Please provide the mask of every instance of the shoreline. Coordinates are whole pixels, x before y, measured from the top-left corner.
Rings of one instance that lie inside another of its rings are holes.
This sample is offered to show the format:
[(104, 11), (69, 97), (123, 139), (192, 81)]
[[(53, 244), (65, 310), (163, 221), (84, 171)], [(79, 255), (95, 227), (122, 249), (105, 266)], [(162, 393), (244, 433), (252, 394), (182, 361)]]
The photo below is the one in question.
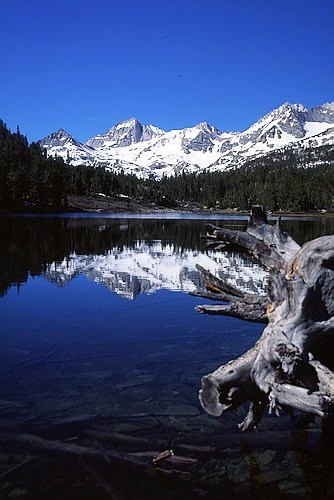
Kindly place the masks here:
[[(119, 213), (147, 214), (158, 213), (183, 214), (212, 215), (233, 215), (237, 216), (250, 214), (250, 210), (240, 210), (231, 208), (221, 209), (207, 208), (202, 206), (198, 203), (188, 203), (185, 205), (165, 206), (159, 205), (141, 200), (137, 200), (130, 198), (111, 198), (99, 196), (71, 196), (68, 197), (67, 206), (57, 209), (53, 209), (48, 207), (40, 208), (34, 208), (30, 206), (20, 210), (6, 210), (0, 211), (0, 215), (13, 214), (39, 214), (80, 213), (98, 213), (102, 214)], [(267, 215), (277, 217), (282, 216), (297, 217), (302, 216), (330, 218), (334, 217), (334, 212), (330, 212), (321, 210), (299, 211), (289, 211), (267, 211)]]

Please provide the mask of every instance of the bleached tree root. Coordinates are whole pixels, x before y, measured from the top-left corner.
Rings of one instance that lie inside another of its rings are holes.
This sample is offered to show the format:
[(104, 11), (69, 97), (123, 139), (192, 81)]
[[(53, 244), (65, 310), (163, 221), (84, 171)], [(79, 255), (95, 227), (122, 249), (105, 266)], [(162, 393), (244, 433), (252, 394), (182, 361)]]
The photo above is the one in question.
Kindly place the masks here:
[(196, 310), (201, 313), (205, 313), (215, 315), (227, 315), (238, 318), (256, 322), (264, 323), (268, 323), (267, 311), (268, 299), (265, 297), (244, 292), (224, 282), (200, 266), (196, 266), (201, 273), (206, 285), (206, 291), (198, 290), (191, 293), (192, 295), (226, 302), (228, 304), (220, 305), (205, 305), (197, 306)]
[(233, 316), (248, 320), (269, 322), (255, 346), (239, 358), (224, 365), (202, 379), (202, 388), (199, 395), (202, 406), (209, 413), (217, 417), (247, 401), (251, 402), (248, 413), (240, 427), (244, 430), (255, 427), (260, 420), (266, 407), (277, 413), (280, 408), (300, 411), (313, 415), (324, 417), (332, 413), (334, 406), (334, 307), (334, 236), (324, 236), (306, 243), (302, 248), (286, 233), (281, 230), (280, 221), (274, 226), (268, 225), (265, 213), (261, 207), (253, 207), (253, 212), (246, 232), (235, 231), (208, 225), (209, 246), (241, 249), (259, 260), (269, 273), (269, 284), (268, 295), (265, 299), (228, 288), (205, 270), (200, 269), (208, 291), (197, 295), (211, 297), (212, 293), (220, 300), (224, 300), (228, 304), (220, 306), (197, 306), (200, 312)]

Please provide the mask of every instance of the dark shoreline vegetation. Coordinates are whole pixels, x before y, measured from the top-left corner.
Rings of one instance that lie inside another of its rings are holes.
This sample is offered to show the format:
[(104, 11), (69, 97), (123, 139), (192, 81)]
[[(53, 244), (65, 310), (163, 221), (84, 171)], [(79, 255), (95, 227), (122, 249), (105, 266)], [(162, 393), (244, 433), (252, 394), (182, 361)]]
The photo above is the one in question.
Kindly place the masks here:
[(124, 173), (114, 173), (103, 167), (72, 166), (66, 164), (62, 158), (47, 157), (46, 152), (36, 143), (28, 144), (27, 138), (18, 130), (13, 134), (0, 119), (0, 213), (8, 211), (23, 212), (93, 211), (110, 212), (126, 211), (133, 212), (145, 212), (154, 210), (219, 211), (239, 211), (248, 210), (251, 204), (263, 204), (269, 211), (298, 212), (319, 211), (334, 212), (334, 149), (332, 145), (302, 150), (288, 148), (271, 153), (266, 156), (249, 162), (242, 167), (223, 172), (183, 174), (170, 178), (154, 179), (140, 179), (135, 176)]

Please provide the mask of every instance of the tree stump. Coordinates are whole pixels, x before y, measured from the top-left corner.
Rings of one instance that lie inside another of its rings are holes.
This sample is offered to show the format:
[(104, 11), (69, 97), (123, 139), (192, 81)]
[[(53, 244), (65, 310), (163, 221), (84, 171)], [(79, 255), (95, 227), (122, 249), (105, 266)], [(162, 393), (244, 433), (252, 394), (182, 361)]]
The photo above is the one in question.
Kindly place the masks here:
[(281, 227), (279, 218), (275, 226), (268, 224), (264, 208), (257, 206), (252, 208), (252, 214), (246, 231), (238, 231), (207, 225), (207, 247), (243, 251), (256, 258), (269, 271), (268, 294), (266, 298), (243, 292), (227, 285), (201, 268), (207, 291), (197, 291), (196, 295), (224, 300), (227, 304), (216, 306), (197, 306), (198, 310), (203, 313), (228, 315), (248, 320), (268, 322), (261, 337), (249, 351), (202, 378), (202, 387), (199, 393), (201, 405), (211, 415), (218, 416), (237, 407), (246, 401), (250, 402), (248, 413), (239, 427), (243, 430), (254, 428), (260, 420), (266, 407), (277, 413), (280, 408), (290, 411), (295, 410), (322, 417), (331, 415), (334, 403), (334, 308), (334, 236), (324, 236), (308, 242), (301, 247)]

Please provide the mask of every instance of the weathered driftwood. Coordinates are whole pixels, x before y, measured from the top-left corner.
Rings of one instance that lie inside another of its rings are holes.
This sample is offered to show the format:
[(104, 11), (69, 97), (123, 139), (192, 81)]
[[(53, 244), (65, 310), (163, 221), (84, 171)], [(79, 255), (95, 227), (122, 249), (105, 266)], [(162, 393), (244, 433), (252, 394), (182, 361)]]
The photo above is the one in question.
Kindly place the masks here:
[(223, 305), (203, 305), (196, 308), (199, 312), (214, 315), (228, 315), (251, 321), (267, 323), (268, 321), (267, 312), (268, 298), (241, 291), (219, 279), (199, 265), (196, 265), (197, 268), (201, 273), (204, 279), (207, 291), (197, 291), (191, 292), (192, 295), (207, 298), (214, 300), (221, 300), (229, 304)]
[(237, 359), (230, 362), (203, 378), (199, 397), (203, 408), (212, 415), (219, 416), (226, 411), (237, 407), (246, 401), (250, 401), (249, 411), (240, 426), (242, 430), (255, 427), (261, 418), (267, 405), (277, 413), (279, 408), (297, 410), (322, 417), (332, 413), (334, 402), (334, 376), (333, 372), (334, 338), (334, 236), (324, 236), (311, 241), (301, 247), (280, 227), (280, 220), (273, 226), (268, 224), (264, 210), (260, 207), (253, 207), (252, 214), (246, 231), (235, 231), (211, 225), (207, 225), (209, 246), (247, 252), (258, 260), (269, 271), (268, 297), (264, 299), (230, 288), (206, 271), (202, 272), (208, 292), (197, 292), (198, 296), (211, 297), (213, 293), (228, 304), (221, 306), (198, 306), (199, 312), (222, 314), (255, 321), (268, 321), (268, 325), (254, 347)]

